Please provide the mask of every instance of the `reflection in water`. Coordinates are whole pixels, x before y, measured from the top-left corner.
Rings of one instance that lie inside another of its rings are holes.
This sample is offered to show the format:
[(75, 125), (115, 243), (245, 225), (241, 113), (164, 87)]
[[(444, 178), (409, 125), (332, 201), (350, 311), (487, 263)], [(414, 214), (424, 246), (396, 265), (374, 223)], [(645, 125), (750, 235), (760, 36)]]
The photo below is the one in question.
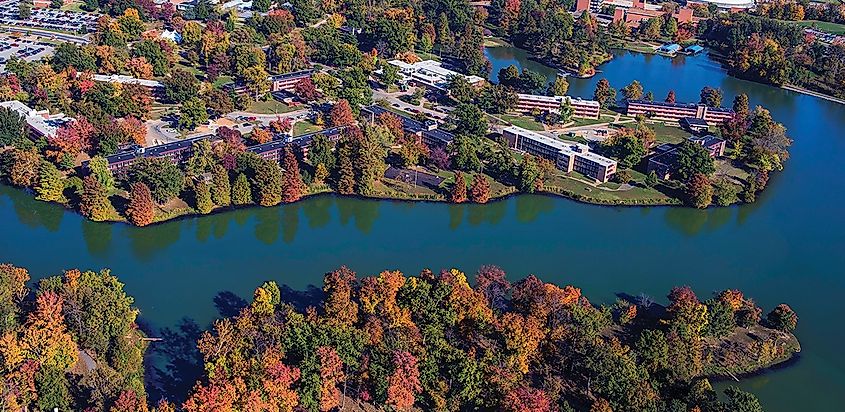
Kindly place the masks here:
[(28, 227), (33, 228), (43, 227), (51, 232), (55, 232), (60, 228), (63, 215), (65, 211), (64, 208), (56, 204), (47, 203), (33, 200), (34, 194), (17, 188), (7, 186), (0, 184), (0, 194), (6, 195), (11, 201), (16, 214), (19, 221)]
[(96, 223), (83, 218), (81, 221), (81, 232), (89, 254), (102, 258), (108, 256), (111, 248), (113, 229), (115, 225), (107, 223)]
[(156, 252), (163, 251), (178, 241), (184, 228), (191, 224), (187, 221), (175, 221), (149, 227), (139, 228), (125, 225), (125, 229), (126, 237), (129, 239), (133, 255), (140, 261), (149, 261)]
[(214, 224), (213, 227), (213, 235), (215, 239), (222, 239), (226, 234), (228, 232), (230, 220), (234, 219), (235, 214), (227, 212), (215, 215), (214, 219), (212, 220)]
[(159, 399), (164, 397), (179, 404), (183, 401), (203, 371), (201, 355), (198, 350), (196, 344), (204, 328), (200, 327), (193, 319), (183, 318), (175, 328), (164, 328), (158, 334), (163, 340), (153, 344), (148, 356), (152, 362), (147, 362), (146, 385), (151, 399)]
[(507, 202), (503, 201), (494, 201), (484, 205), (468, 205), (468, 221), (471, 226), (477, 226), (482, 223), (497, 224), (505, 217), (507, 208)]
[(216, 219), (212, 216), (203, 216), (193, 220), (196, 225), (196, 238), (198, 242), (203, 243), (207, 242), (211, 235), (213, 222)]
[(282, 207), (282, 220), (283, 242), (287, 244), (292, 243), (297, 233), (299, 222), (299, 217), (300, 203), (294, 203)]
[(554, 208), (554, 204), (555, 200), (551, 196), (535, 195), (528, 195), (524, 196), (518, 196), (515, 201), (516, 205), (516, 217), (518, 222), (525, 223), (529, 223), (535, 220), (540, 214), (551, 212)]
[(308, 200), (308, 206), (302, 209), (308, 222), (309, 228), (315, 229), (327, 226), (331, 220), (331, 208), (335, 201), (335, 197), (328, 195), (321, 195)]
[(465, 204), (455, 204), (457, 205), (452, 205), (448, 208), (449, 216), (449, 227), (452, 231), (458, 228), (462, 222), (465, 211)]
[(254, 233), (256, 238), (263, 243), (270, 245), (276, 242), (279, 236), (281, 227), (281, 215), (278, 207), (262, 208), (255, 208), (256, 224)]
[(343, 198), (338, 198), (337, 204), (340, 218), (340, 223), (345, 226), (353, 217), (355, 221), (355, 227), (363, 233), (366, 234), (370, 233), (379, 214), (379, 208), (382, 202), (377, 200), (367, 200)]

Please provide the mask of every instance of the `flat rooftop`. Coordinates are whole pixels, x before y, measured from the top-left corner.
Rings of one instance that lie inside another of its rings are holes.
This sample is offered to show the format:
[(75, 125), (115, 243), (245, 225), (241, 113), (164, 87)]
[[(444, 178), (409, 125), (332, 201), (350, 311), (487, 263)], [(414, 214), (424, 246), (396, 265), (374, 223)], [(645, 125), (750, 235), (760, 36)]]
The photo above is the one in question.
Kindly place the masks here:
[(588, 159), (604, 166), (609, 166), (615, 163), (615, 161), (590, 151), (588, 147), (575, 142), (559, 140), (539, 133), (516, 126), (511, 126), (503, 130), (513, 134), (528, 138), (532, 140), (537, 141), (552, 147), (567, 155), (573, 155)]

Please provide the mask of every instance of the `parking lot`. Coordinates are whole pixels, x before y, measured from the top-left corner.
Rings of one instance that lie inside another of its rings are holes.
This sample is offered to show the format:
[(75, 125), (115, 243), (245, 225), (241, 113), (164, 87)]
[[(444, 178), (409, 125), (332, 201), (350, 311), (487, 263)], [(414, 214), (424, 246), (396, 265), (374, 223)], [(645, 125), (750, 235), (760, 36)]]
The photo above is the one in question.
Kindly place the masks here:
[(25, 36), (17, 37), (3, 33), (0, 37), (0, 70), (5, 70), (5, 65), (13, 55), (27, 61), (36, 61), (53, 54), (54, 48), (52, 44), (41, 40), (33, 36)]
[(29, 27), (42, 29), (75, 33), (86, 33), (94, 31), (96, 27), (96, 21), (99, 16), (93, 13), (84, 13), (58, 10), (46, 8), (33, 8), (30, 17), (26, 19), (20, 19), (18, 9), (19, 0), (5, 0), (0, 2), (0, 24), (17, 27)]

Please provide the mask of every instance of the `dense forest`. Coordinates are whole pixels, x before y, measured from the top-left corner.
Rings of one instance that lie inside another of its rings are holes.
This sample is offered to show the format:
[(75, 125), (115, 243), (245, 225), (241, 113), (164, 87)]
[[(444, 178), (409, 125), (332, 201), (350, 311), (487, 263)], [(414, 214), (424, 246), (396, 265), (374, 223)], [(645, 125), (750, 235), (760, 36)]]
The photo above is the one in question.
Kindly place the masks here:
[(755, 396), (731, 386), (718, 397), (707, 378), (754, 372), (789, 358), (799, 349), (793, 333), (798, 317), (785, 303), (764, 316), (752, 300), (736, 290), (725, 290), (701, 301), (689, 287), (673, 288), (664, 307), (646, 296), (622, 296), (612, 305), (592, 305), (577, 287), (553, 285), (530, 276), (512, 284), (501, 269), (489, 265), (479, 269), (472, 287), (466, 275), (455, 268), (437, 273), (426, 270), (412, 277), (393, 270), (360, 278), (346, 266), (325, 275), (321, 295), (305, 300), (295, 292), (268, 281), (255, 290), (252, 302), (244, 304), (237, 315), (219, 320), (195, 342), (205, 370), (190, 393), (172, 393), (164, 400), (148, 399), (143, 386), (143, 355), (148, 344), (135, 323), (137, 312), (118, 280), (107, 271), (98, 273), (73, 270), (40, 281), (34, 291), (27, 290), (27, 270), (3, 264), (0, 268), (0, 392), (5, 410), (77, 410), (123, 412), (147, 411), (153, 403), (156, 411), (323, 411), (372, 406), (393, 410), (611, 411), (762, 411)]

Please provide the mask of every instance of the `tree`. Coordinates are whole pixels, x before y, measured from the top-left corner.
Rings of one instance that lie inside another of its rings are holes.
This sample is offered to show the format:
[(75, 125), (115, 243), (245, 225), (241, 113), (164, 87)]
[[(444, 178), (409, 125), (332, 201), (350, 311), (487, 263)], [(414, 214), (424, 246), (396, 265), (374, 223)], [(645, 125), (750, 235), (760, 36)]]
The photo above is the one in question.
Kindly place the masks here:
[(489, 200), (490, 196), (490, 186), (486, 176), (482, 174), (476, 174), (473, 179), (473, 182), (470, 189), (469, 196), (472, 201), (478, 203), (485, 203)]
[(448, 157), (451, 159), (452, 166), (456, 169), (467, 171), (477, 171), (481, 169), (482, 165), (478, 155), (477, 143), (478, 139), (462, 134), (460, 134), (455, 137), (451, 146), (451, 152)]
[(554, 410), (551, 401), (543, 390), (521, 386), (515, 390), (508, 391), (503, 400), (503, 410), (510, 412), (550, 412)]
[(467, 199), (467, 189), (466, 182), (464, 176), (461, 172), (455, 172), (455, 181), (453, 186), (451, 190), (450, 197), (451, 201), (455, 203), (464, 203)]
[(519, 77), (519, 89), (526, 93), (533, 94), (537, 94), (541, 93), (545, 87), (548, 79), (540, 73), (532, 71), (526, 68), (525, 67)]
[(313, 166), (317, 167), (322, 164), (327, 171), (333, 169), (335, 164), (335, 155), (333, 151), (333, 144), (324, 134), (318, 134), (314, 139), (307, 153), (308, 160)]
[(210, 186), (202, 180), (194, 183), (194, 197), (196, 209), (202, 214), (209, 214), (213, 210), (214, 204), (211, 197)]
[(302, 100), (306, 102), (310, 102), (315, 100), (318, 98), (319, 94), (311, 78), (304, 78), (297, 83), (294, 90), (296, 95)]
[(343, 362), (338, 355), (336, 350), (331, 347), (323, 346), (317, 349), (317, 353), (320, 363), (319, 373), (321, 384), (319, 410), (325, 412), (330, 411), (339, 406), (341, 401), (341, 392), (337, 386), (339, 382), (345, 380), (345, 375), (343, 371)]
[(680, 146), (677, 151), (676, 171), (674, 171), (682, 180), (686, 180), (696, 174), (702, 174), (706, 176), (710, 175), (715, 172), (715, 168), (714, 163), (709, 151), (701, 145), (685, 140)]
[(670, 90), (668, 93), (666, 99), (665, 97), (665, 102), (668, 103), (675, 103), (676, 101), (676, 95), (674, 90)]
[(4, 107), (0, 107), (0, 146), (20, 146), (27, 141), (27, 125), (24, 117), (20, 115), (17, 111)]
[(655, 172), (653, 170), (649, 172), (644, 181), (644, 183), (647, 187), (652, 188), (658, 185), (658, 178)]
[(164, 87), (165, 95), (170, 101), (177, 103), (184, 103), (192, 99), (196, 99), (199, 89), (199, 83), (194, 74), (185, 70), (179, 69), (175, 69), (171, 74), (162, 81)]
[(42, 159), (35, 148), (28, 149), (12, 149), (7, 167), (10, 182), (14, 185), (24, 187), (32, 187), (37, 183), (38, 169)]
[(126, 212), (126, 216), (130, 223), (136, 226), (145, 226), (153, 222), (155, 217), (155, 212), (156, 206), (150, 190), (147, 185), (141, 182), (135, 182), (131, 187), (129, 202)]
[(250, 136), (250, 140), (256, 144), (263, 144), (272, 141), (273, 136), (269, 130), (258, 127), (254, 127)]
[(352, 159), (353, 151), (351, 142), (346, 137), (338, 144), (337, 155), (337, 188), (339, 193), (348, 195), (354, 193), (355, 181), (355, 176), (353, 163)]
[(713, 189), (711, 184), (706, 175), (699, 173), (692, 176), (692, 177), (685, 187), (686, 200), (688, 204), (697, 208), (703, 209), (708, 207), (712, 201)]
[(391, 141), (392, 142), (398, 141), (404, 137), (404, 128), (402, 120), (398, 116), (394, 114), (389, 112), (385, 112), (377, 116), (376, 120), (378, 124), (385, 127), (390, 133), (393, 138)]
[(127, 180), (130, 184), (140, 182), (145, 184), (151, 191), (156, 202), (163, 203), (178, 195), (182, 189), (184, 184), (184, 176), (181, 170), (173, 163), (169, 160), (164, 158), (153, 158), (145, 157), (135, 161), (130, 167), (127, 174)]
[(622, 94), (626, 100), (640, 100), (643, 96), (643, 88), (639, 81), (635, 80), (628, 85), (621, 89)]
[(290, 147), (291, 146), (287, 146), (284, 152), (283, 167), (284, 171), (283, 186), (283, 193), (282, 197), (284, 202), (288, 203), (298, 201), (305, 193), (307, 189), (301, 178), (298, 161)]
[(348, 126), (354, 124), (354, 116), (348, 100), (340, 99), (332, 108), (329, 115), (332, 126), (338, 127), (339, 126)]
[(115, 215), (115, 211), (104, 189), (97, 179), (90, 175), (83, 178), (83, 190), (80, 203), (80, 213), (84, 216), (94, 221), (102, 221), (107, 220)]
[(741, 390), (736, 387), (733, 386), (726, 388), (725, 393), (729, 400), (727, 407), (730, 410), (736, 412), (762, 412), (764, 410), (756, 396), (750, 393)]
[(605, 149), (606, 154), (619, 160), (620, 165), (627, 168), (631, 168), (640, 163), (642, 159), (647, 153), (645, 144), (641, 139), (637, 137), (636, 133), (630, 129), (626, 129), (603, 142), (601, 146)]
[(798, 320), (797, 314), (793, 311), (789, 305), (785, 304), (780, 304), (773, 309), (767, 316), (767, 323), (773, 328), (784, 332), (791, 333), (796, 329)]
[(738, 201), (738, 195), (739, 191), (736, 185), (734, 185), (728, 178), (715, 178), (712, 183), (713, 185), (715, 202), (720, 206), (728, 206)]
[(450, 122), (456, 126), (454, 131), (455, 135), (462, 134), (473, 137), (481, 137), (487, 134), (488, 126), (487, 118), (478, 106), (473, 104), (459, 104), (450, 114)]
[(267, 207), (279, 204), (282, 200), (282, 172), (278, 163), (262, 159), (255, 167), (252, 183), (256, 190), (257, 201), (259, 205)]
[(605, 109), (615, 105), (616, 95), (616, 90), (611, 87), (607, 79), (600, 79), (596, 85), (593, 99), (600, 103), (601, 107)]
[(569, 84), (565, 77), (561, 76), (557, 76), (553, 82), (548, 87), (547, 94), (553, 96), (564, 96), (568, 92)]
[(194, 97), (184, 102), (180, 109), (180, 114), (178, 122), (181, 129), (194, 130), (200, 125), (205, 124), (209, 119), (208, 113), (204, 102), (198, 98)]
[(399, 350), (394, 352), (393, 357), (393, 361), (394, 371), (388, 379), (387, 398), (386, 404), (399, 410), (405, 410), (411, 408), (414, 404), (416, 395), (422, 392), (422, 387), (419, 378), (419, 371), (417, 365), (417, 360), (413, 355), (405, 351)]
[(520, 76), (519, 69), (514, 65), (510, 65), (506, 67), (499, 70), (498, 77), (498, 81), (501, 85), (515, 89), (518, 89), (520, 84)]
[(399, 67), (395, 65), (389, 63), (383, 66), (382, 71), (381, 80), (383, 85), (387, 86), (394, 85), (399, 79)]
[(224, 167), (220, 165), (215, 165), (212, 170), (212, 178), (211, 197), (214, 204), (225, 207), (231, 205), (231, 190), (229, 177), (228, 173)]
[(64, 177), (54, 165), (50, 162), (42, 161), (39, 167), (38, 182), (36, 188), (37, 195), (35, 199), (51, 202), (61, 202), (64, 198), (63, 192), (64, 190)]
[(252, 4), (252, 9), (258, 12), (265, 13), (269, 10), (271, 4), (270, 0), (254, 0)]
[(706, 86), (701, 90), (700, 97), (700, 103), (712, 107), (721, 107), (722, 99), (722, 90), (718, 88), (714, 88)]
[(27, 283), (30, 279), (30, 276), (26, 269), (20, 268), (7, 264), (0, 264), (0, 334), (5, 334), (14, 331), (19, 326), (19, 322), (21, 311), (20, 303), (25, 299), (28, 293)]
[(732, 104), (732, 108), (736, 114), (744, 118), (750, 114), (749, 104), (749, 100), (747, 94), (741, 93), (736, 95), (734, 99)]
[(525, 155), (519, 165), (518, 172), (518, 177), (519, 189), (524, 192), (533, 193), (537, 186), (538, 181), (540, 181), (540, 170), (536, 160), (535, 160), (533, 156)]
[(232, 204), (236, 206), (241, 206), (253, 203), (251, 188), (246, 176), (244, 173), (240, 173), (235, 180), (234, 184), (232, 186), (232, 192), (231, 196)]

